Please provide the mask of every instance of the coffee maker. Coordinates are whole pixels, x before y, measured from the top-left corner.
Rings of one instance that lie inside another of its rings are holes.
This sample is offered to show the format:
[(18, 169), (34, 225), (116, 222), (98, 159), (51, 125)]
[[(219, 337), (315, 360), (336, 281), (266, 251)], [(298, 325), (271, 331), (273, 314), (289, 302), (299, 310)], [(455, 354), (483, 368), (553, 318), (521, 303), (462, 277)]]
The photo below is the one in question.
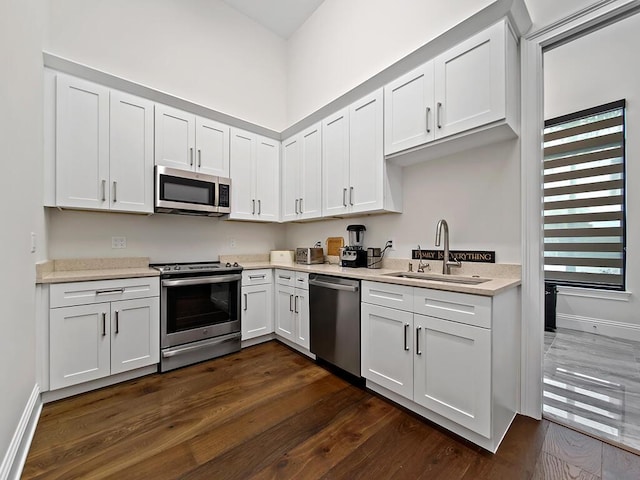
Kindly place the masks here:
[(367, 267), (367, 252), (364, 248), (364, 232), (367, 228), (363, 225), (350, 225), (346, 228), (349, 234), (349, 245), (340, 249), (340, 263), (342, 267)]

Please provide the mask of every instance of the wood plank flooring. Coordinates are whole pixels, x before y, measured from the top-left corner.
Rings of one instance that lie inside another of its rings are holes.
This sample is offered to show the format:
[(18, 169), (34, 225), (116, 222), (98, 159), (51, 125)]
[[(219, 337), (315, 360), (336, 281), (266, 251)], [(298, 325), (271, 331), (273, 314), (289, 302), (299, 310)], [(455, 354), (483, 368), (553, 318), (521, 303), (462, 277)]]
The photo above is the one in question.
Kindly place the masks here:
[(518, 416), (495, 456), (340, 378), (274, 340), (225, 357), (164, 374), (156, 374), (44, 406), (23, 473), (23, 479), (270, 479), (468, 479), (640, 479), (639, 457), (549, 422)]

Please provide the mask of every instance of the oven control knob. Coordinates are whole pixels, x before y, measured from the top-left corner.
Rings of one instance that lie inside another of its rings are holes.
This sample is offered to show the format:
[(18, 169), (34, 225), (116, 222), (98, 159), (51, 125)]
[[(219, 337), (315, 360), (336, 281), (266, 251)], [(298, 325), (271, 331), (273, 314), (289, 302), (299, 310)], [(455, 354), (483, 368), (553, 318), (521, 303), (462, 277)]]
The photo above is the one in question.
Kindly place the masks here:
[(175, 265), (174, 268), (174, 270), (180, 270), (181, 268), (179, 265)]
[(231, 263), (227, 262), (225, 265), (225, 267), (231, 267), (232, 266)]
[(239, 266), (238, 262), (234, 262), (233, 267), (239, 267)]

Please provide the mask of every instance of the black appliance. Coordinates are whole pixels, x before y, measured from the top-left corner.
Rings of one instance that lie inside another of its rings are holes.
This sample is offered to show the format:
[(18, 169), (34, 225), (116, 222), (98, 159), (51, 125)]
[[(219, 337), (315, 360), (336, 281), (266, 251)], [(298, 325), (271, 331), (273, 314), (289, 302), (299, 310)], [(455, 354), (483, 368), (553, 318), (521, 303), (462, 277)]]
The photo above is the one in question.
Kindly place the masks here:
[(237, 264), (223, 264), (218, 262), (155, 264), (151, 266), (160, 271), (161, 292), (160, 297), (160, 326), (161, 334), (160, 371), (163, 372), (230, 353), (240, 350), (241, 336), (241, 277), (242, 267)]

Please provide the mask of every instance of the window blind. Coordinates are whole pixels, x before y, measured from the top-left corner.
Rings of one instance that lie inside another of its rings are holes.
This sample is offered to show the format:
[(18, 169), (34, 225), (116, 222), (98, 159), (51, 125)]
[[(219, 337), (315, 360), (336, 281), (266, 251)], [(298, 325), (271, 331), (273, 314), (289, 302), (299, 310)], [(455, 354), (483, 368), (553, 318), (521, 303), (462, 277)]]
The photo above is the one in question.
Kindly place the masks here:
[(545, 279), (554, 281), (559, 284), (612, 289), (624, 289), (625, 249), (625, 122), (625, 101), (622, 100), (546, 121), (544, 132), (544, 261)]

